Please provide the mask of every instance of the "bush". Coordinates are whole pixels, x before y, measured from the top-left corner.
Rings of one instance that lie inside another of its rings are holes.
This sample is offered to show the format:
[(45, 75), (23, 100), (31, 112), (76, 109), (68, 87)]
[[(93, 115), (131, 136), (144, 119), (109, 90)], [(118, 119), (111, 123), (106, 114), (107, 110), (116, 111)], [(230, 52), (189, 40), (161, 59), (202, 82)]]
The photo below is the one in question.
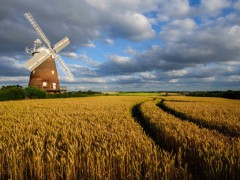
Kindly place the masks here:
[(4, 87), (4, 85), (0, 90), (0, 101), (11, 100), (17, 100), (24, 99), (25, 95), (24, 89), (20, 86), (8, 86)]
[(54, 98), (66, 98), (71, 97), (67, 94), (69, 93), (61, 93), (57, 94), (47, 94), (47, 98), (51, 98), (49, 99)]
[(28, 87), (24, 88), (18, 85), (14, 86), (3, 86), (0, 90), (0, 101), (14, 100), (27, 99), (35, 99), (54, 98), (62, 98), (79, 97), (83, 97), (92, 96), (101, 95), (101, 92), (95, 92), (90, 90), (86, 91), (78, 91), (68, 92), (56, 94), (49, 94), (45, 91), (44, 90), (31, 86), (33, 87)]
[(47, 93), (45, 93), (47, 92), (43, 90), (35, 87), (30, 86), (30, 87), (25, 88), (25, 96), (28, 98), (33, 99), (37, 99), (46, 98)]
[(7, 93), (8, 95), (7, 91), (1, 90), (0, 91), (0, 101), (3, 101), (8, 100), (7, 95), (8, 97)]
[(47, 94), (47, 98), (63, 98), (78, 97), (85, 97), (92, 96), (101, 95), (101, 92), (97, 92), (89, 90), (87, 91), (76, 91), (68, 92), (57, 94)]

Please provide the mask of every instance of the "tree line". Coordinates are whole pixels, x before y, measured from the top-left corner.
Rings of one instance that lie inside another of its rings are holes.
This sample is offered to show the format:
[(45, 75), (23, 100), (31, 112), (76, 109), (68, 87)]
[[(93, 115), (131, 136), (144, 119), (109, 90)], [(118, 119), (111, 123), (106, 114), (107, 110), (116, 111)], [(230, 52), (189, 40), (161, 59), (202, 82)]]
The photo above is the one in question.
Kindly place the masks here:
[(0, 92), (0, 101), (16, 100), (29, 99), (35, 99), (54, 98), (60, 98), (79, 97), (83, 97), (97, 95), (101, 94), (101, 92), (95, 92), (90, 90), (86, 91), (77, 91), (67, 92), (55, 94), (49, 94), (45, 91), (41, 89), (34, 87), (27, 87), (25, 88), (21, 86), (17, 85), (12, 85), (10, 86), (5, 86), (1, 87)]
[(191, 96), (207, 97), (220, 97), (232, 99), (240, 99), (240, 91), (226, 90), (228, 91), (200, 91), (190, 92), (186, 95)]

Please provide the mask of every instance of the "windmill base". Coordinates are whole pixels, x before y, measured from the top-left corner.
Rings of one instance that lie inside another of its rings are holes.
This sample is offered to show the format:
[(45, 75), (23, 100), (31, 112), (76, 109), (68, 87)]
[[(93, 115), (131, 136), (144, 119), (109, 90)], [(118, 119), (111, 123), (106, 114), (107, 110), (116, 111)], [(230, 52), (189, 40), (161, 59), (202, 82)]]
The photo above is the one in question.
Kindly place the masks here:
[(67, 90), (66, 89), (59, 86), (58, 73), (56, 67), (56, 65), (54, 59), (50, 57), (41, 64), (34, 70), (32, 71), (30, 75), (29, 86), (31, 86), (39, 88), (44, 90), (49, 93), (59, 93)]

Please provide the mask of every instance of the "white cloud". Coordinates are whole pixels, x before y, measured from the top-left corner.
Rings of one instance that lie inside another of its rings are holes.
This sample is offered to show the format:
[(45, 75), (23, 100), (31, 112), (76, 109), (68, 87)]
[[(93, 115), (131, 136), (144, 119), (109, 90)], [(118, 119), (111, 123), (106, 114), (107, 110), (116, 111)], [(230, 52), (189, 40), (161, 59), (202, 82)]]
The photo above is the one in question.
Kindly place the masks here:
[(227, 79), (228, 82), (239, 82), (240, 84), (240, 76), (238, 75), (231, 75), (233, 76), (229, 76)]
[(188, 72), (187, 70), (171, 70), (173, 71), (169, 71), (168, 70), (167, 75), (171, 76), (180, 77), (185, 75), (189, 73)]
[(0, 59), (2, 63), (7, 63), (5, 64), (9, 63), (7, 64), (14, 66), (16, 68), (25, 68), (24, 64), (21, 64), (19, 60), (15, 58), (6, 56), (1, 56)]
[(155, 79), (157, 76), (152, 72), (141, 72), (143, 73), (139, 73), (139, 75), (146, 79)]
[(202, 78), (202, 81), (205, 82), (210, 82), (215, 81), (215, 77), (208, 77), (206, 78)]
[(29, 77), (27, 76), (11, 77), (3, 76), (0, 76), (0, 82), (3, 83), (22, 83), (20, 84), (25, 83), (27, 86), (27, 83), (29, 79)]
[(240, 66), (240, 61), (228, 61), (224, 63), (224, 64), (232, 66)]
[(173, 79), (168, 82), (170, 83), (176, 83), (180, 81), (177, 79)]
[(110, 45), (113, 45), (114, 43), (115, 42), (111, 39), (107, 39), (109, 38), (105, 39), (105, 42)]
[(156, 33), (152, 28), (152, 26), (148, 18), (141, 14), (132, 12), (127, 12), (123, 14), (118, 14), (114, 19), (114, 23), (117, 22), (118, 22), (118, 27), (113, 27), (113, 29), (111, 31), (112, 36), (116, 36), (116, 35), (131, 39), (131, 40), (136, 41), (138, 41), (153, 38), (156, 34)]
[(201, 2), (202, 8), (207, 10), (207, 12), (215, 14), (217, 13), (224, 8), (226, 8), (230, 6), (232, 4), (228, 1), (230, 0), (201, 0)]
[[(94, 34), (94, 37), (104, 35), (105, 33), (110, 35), (111, 40), (114, 38), (122, 38), (129, 39), (134, 41), (138, 41), (147, 39), (155, 37), (155, 32), (152, 27), (150, 20), (144, 14), (145, 12), (149, 12), (157, 10), (157, 4), (159, 3), (154, 0), (143, 1), (141, 0), (130, 0), (132, 1), (124, 0), (117, 0), (113, 1), (109, 0), (99, 0), (101, 1), (93, 0), (85, 0), (86, 4), (84, 7), (90, 11), (83, 13), (77, 10), (76, 17), (74, 18), (81, 17), (89, 17), (82, 20), (84, 22), (83, 27), (87, 27), (87, 30), (78, 29), (83, 33), (88, 33)], [(84, 44), (90, 47), (95, 47), (91, 44)], [(93, 32), (101, 32), (99, 33), (91, 33)], [(83, 25), (78, 25), (81, 27)]]
[(190, 12), (191, 7), (189, 5), (188, 0), (169, 0), (167, 1), (162, 1), (160, 8), (160, 10), (159, 12), (168, 16), (173, 17), (171, 16), (176, 17), (182, 17), (188, 15)]
[(105, 83), (106, 81), (106, 79), (104, 78), (80, 78), (79, 81), (79, 83)]
[(113, 0), (115, 1), (109, 0), (85, 0), (85, 2), (89, 5), (98, 9), (104, 10), (107, 11), (107, 10), (110, 11), (111, 10), (115, 12), (122, 12), (126, 10), (127, 8), (129, 11), (146, 12), (157, 10), (157, 4), (159, 4), (159, 1), (153, 0), (144, 1), (140, 0), (130, 0), (132, 1), (126, 0)]
[(138, 54), (137, 50), (134, 49), (130, 46), (129, 46), (123, 51), (126, 53), (130, 55), (134, 55)]
[(192, 19), (188, 18), (181, 20), (175, 20), (169, 23), (163, 27), (160, 33), (161, 37), (162, 37), (168, 41), (177, 41), (182, 37), (187, 35), (191, 35), (193, 32), (197, 27), (196, 23)]
[(74, 59), (78, 59), (79, 57), (79, 55), (77, 53), (73, 52), (62, 52), (61, 55), (64, 56), (69, 57)]
[(157, 20), (158, 20), (162, 22), (166, 22), (170, 20), (170, 17), (166, 15), (160, 13), (160, 14), (157, 15)]
[(101, 63), (96, 61), (95, 61), (90, 58), (86, 55), (85, 54), (81, 54), (80, 53), (79, 58), (84, 61), (90, 65), (94, 67), (99, 65)]
[(28, 75), (29, 73), (29, 72), (25, 66), (23, 62), (14, 57), (6, 56), (0, 56), (0, 76), (19, 76)]
[[(159, 7), (157, 18), (156, 17), (155, 21), (157, 20), (161, 22), (166, 22), (175, 19), (179, 19), (195, 17), (197, 16), (206, 18), (218, 15), (224, 8), (230, 7), (231, 3), (229, 0), (201, 0), (198, 6), (191, 6), (189, 2), (189, 0), (169, 0), (167, 1), (159, 1), (158, 7)], [(236, 8), (240, 8), (240, 5), (236, 2), (234, 6)]]
[(118, 64), (126, 64), (131, 63), (131, 58), (129, 57), (123, 56), (113, 55), (109, 55), (108, 58), (109, 60), (114, 62)]
[(100, 64), (99, 62), (95, 61), (90, 58), (85, 54), (78, 54), (74, 52), (63, 52), (62, 55), (68, 57), (75, 59), (83, 60), (85, 62), (92, 66), (96, 66)]
[(107, 0), (85, 0), (89, 5), (95, 7), (95, 8), (104, 9), (102, 10), (109, 8), (110, 6), (110, 5)]
[(89, 40), (88, 43), (84, 44), (84, 46), (91, 48), (95, 48), (96, 46), (93, 42)]
[(194, 20), (189, 18), (187, 18), (183, 20), (176, 20), (172, 21), (169, 25), (173, 27), (179, 28), (185, 30), (192, 30), (196, 29), (197, 26)]

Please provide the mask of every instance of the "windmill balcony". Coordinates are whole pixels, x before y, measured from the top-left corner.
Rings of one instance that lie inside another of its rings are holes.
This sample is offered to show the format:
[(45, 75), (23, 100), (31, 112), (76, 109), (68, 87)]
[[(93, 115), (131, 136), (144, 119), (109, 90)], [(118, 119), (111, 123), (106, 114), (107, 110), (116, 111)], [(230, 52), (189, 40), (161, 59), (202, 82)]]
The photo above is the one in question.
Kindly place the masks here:
[(42, 89), (49, 93), (60, 93), (68, 91), (67, 90), (67, 86), (59, 86), (59, 88), (58, 88), (51, 86), (34, 86), (40, 89)]

